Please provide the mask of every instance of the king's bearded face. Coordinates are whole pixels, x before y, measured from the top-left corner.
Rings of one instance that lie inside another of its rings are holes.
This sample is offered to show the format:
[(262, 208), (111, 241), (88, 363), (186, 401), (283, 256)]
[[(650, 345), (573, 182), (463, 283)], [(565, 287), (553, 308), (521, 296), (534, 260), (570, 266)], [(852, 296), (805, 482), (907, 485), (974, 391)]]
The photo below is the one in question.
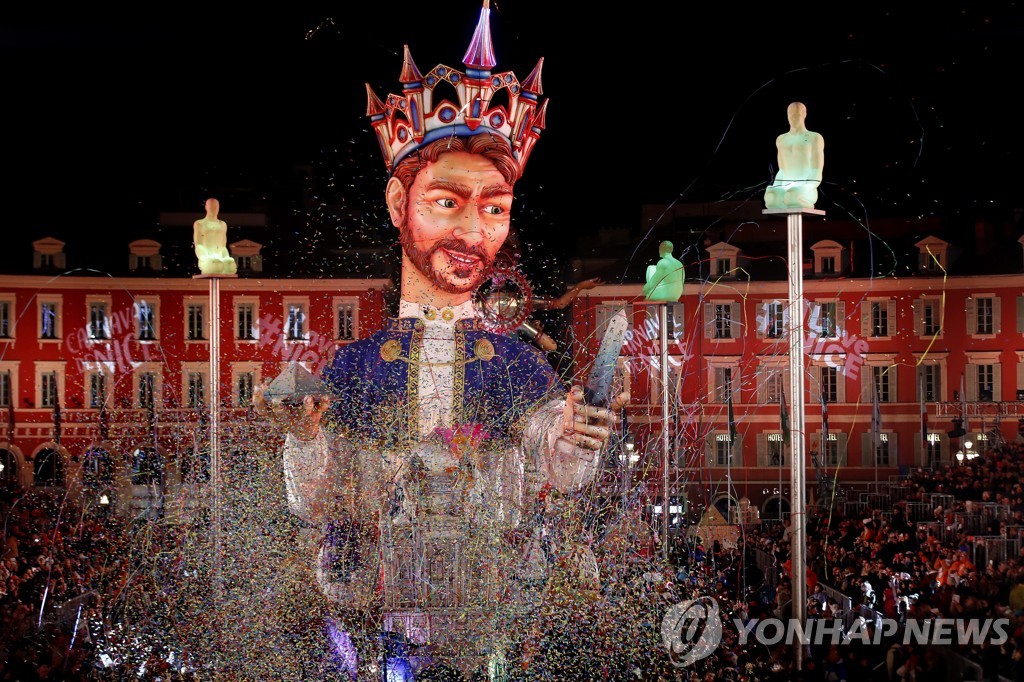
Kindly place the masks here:
[(420, 170), (409, 189), (400, 236), (402, 248), (412, 265), (440, 290), (456, 294), (474, 291), (489, 274), (495, 259), (509, 233), (512, 188), (491, 162), (481, 155), (458, 151), (446, 153)]

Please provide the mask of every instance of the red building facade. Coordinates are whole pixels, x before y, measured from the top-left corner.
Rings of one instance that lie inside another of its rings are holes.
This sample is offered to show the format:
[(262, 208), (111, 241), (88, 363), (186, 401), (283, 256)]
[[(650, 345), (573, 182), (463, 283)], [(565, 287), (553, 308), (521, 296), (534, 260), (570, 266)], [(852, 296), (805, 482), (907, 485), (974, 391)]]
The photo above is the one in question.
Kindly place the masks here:
[[(181, 511), (203, 496), (200, 483), (208, 476), (205, 448), (210, 389), (210, 301), (208, 280), (154, 276), (112, 277), (21, 275), (1, 275), (0, 280), (0, 410), (5, 416), (0, 434), (0, 476), (27, 485), (65, 487), (74, 497), (103, 498), (123, 513), (138, 513), (157, 506), (167, 513)], [(240, 277), (220, 280), (220, 385), (223, 452), (244, 451), (247, 440), (259, 434), (249, 406), (253, 390), (263, 379), (273, 379), (288, 361), (299, 361), (315, 373), (338, 347), (379, 329), (383, 323), (385, 279), (264, 279)]]
[[(910, 467), (958, 463), (958, 451), (970, 458), (1001, 439), (1017, 439), (1024, 387), (1024, 274), (958, 276), (947, 273), (948, 243), (933, 237), (919, 241), (919, 268), (904, 277), (850, 278), (845, 247), (827, 240), (813, 244), (804, 282), (805, 309), (796, 313), (789, 308), (786, 281), (751, 281), (743, 276), (742, 251), (724, 242), (708, 247), (711, 276), (707, 281), (687, 282), (682, 299), (668, 308), (669, 447), (671, 494), (698, 506), (746, 497), (770, 518), (789, 507), (789, 449), (780, 419), (783, 400), (789, 406), (789, 326), (798, 321), (805, 340), (807, 450), (817, 456), (824, 475), (853, 488), (893, 476)], [(632, 398), (629, 420), (640, 457), (634, 475), (648, 480), (653, 500), (661, 497), (663, 466), (660, 330), (657, 307), (644, 302), (640, 283), (597, 287), (577, 300), (573, 320), (577, 359), (583, 367), (596, 353), (605, 319), (625, 305), (632, 323), (619, 365), (628, 365)], [(952, 418), (966, 414), (963, 437), (951, 438)], [(817, 470), (807, 461), (810, 499), (814, 499)], [(735, 438), (728, 427), (731, 399)]]

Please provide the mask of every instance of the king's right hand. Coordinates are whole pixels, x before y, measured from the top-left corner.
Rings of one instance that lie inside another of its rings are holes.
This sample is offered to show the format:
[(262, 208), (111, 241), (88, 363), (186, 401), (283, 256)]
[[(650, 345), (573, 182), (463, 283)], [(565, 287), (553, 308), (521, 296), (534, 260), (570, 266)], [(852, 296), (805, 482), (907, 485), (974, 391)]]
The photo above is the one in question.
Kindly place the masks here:
[(269, 418), (277, 428), (301, 440), (308, 441), (315, 439), (319, 431), (321, 419), (329, 408), (332, 400), (331, 396), (306, 396), (301, 404), (289, 405), (278, 399), (267, 401), (263, 393), (270, 383), (265, 381), (255, 388), (253, 395), (253, 404), (258, 414)]

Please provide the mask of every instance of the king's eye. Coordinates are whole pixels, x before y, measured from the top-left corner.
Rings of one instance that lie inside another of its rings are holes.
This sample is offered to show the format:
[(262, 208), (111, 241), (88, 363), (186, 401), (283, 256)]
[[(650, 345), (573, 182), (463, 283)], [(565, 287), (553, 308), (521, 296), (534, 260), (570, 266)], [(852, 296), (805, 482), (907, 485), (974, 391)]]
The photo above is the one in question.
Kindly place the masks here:
[(499, 215), (505, 212), (503, 207), (495, 205), (490, 205), (484, 208), (484, 212), (490, 214), (495, 215)]
[(454, 199), (448, 198), (437, 199), (436, 204), (444, 208), (457, 208), (457, 203)]

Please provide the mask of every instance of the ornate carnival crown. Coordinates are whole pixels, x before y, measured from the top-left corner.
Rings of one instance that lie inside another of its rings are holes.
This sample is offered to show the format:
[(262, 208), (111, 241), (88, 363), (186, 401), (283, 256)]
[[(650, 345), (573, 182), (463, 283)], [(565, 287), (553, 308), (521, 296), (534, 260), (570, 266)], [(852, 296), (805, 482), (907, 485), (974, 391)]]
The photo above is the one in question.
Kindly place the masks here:
[[(464, 72), (439, 64), (424, 77), (413, 61), (408, 45), (404, 45), (404, 63), (399, 79), (403, 86), (403, 95), (389, 94), (384, 104), (367, 82), (367, 114), (375, 131), (389, 172), (407, 155), (430, 142), (452, 136), (466, 137), (489, 132), (507, 142), (521, 168), (525, 165), (532, 149), (545, 125), (547, 100), (538, 106), (538, 98), (542, 94), (541, 81), (542, 57), (522, 84), (511, 71), (492, 74), (491, 69), (496, 64), (489, 26), (489, 0), (484, 0), (474, 35), (463, 59), (466, 68)], [(434, 88), (446, 82), (453, 87), (459, 101), (434, 100)], [(508, 105), (492, 104), (492, 97), (507, 90)]]

